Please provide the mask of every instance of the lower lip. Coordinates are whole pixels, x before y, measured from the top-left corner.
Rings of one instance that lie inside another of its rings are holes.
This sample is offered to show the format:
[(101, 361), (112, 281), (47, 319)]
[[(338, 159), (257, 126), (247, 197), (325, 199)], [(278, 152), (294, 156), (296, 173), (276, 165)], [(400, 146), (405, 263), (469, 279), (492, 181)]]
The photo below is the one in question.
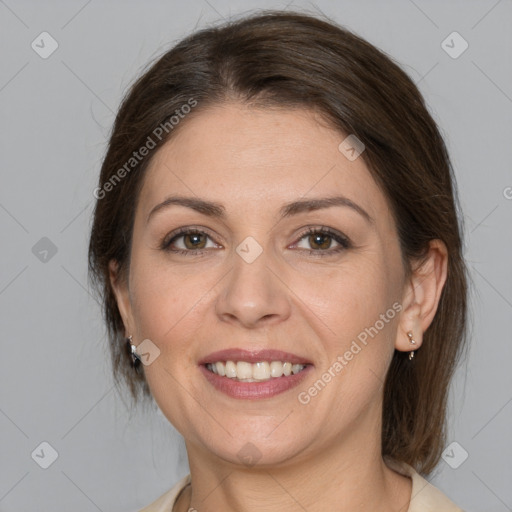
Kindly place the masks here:
[(206, 378), (216, 389), (233, 398), (253, 400), (270, 398), (291, 389), (299, 384), (306, 376), (313, 367), (312, 365), (308, 365), (299, 373), (288, 376), (283, 376), (260, 382), (243, 382), (216, 374), (208, 370), (204, 365), (200, 365), (200, 368)]

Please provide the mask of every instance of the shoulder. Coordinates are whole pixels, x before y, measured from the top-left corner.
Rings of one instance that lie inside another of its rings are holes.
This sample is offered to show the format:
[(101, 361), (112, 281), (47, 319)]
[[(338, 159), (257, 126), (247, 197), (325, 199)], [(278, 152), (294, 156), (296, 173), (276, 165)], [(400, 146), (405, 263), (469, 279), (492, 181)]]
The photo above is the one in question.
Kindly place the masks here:
[(174, 504), (177, 498), (180, 493), (190, 482), (190, 475), (187, 475), (179, 481), (168, 491), (161, 496), (156, 500), (149, 505), (139, 511), (140, 512), (167, 512), (171, 511)]
[(424, 478), (412, 467), (406, 463), (394, 461), (390, 459), (386, 459), (386, 464), (391, 468), (403, 475), (411, 477), (412, 483), (412, 490), (409, 508), (407, 512), (464, 512), (443, 493), (437, 488), (431, 484)]

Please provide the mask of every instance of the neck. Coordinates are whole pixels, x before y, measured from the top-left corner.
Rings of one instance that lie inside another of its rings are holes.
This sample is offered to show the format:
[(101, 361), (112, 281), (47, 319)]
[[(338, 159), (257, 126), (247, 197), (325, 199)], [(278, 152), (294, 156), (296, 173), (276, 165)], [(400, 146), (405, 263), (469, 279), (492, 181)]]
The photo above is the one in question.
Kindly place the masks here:
[[(280, 510), (284, 512), (336, 510), (340, 512), (371, 510), (377, 512), (399, 511), (404, 512), (408, 511), (411, 494), (411, 480), (387, 467), (381, 456), (380, 435), (355, 429), (351, 435), (346, 436), (340, 441), (330, 440), (320, 449), (293, 458), (278, 465), (243, 467), (220, 459), (187, 442), (191, 479), (191, 486), (184, 491), (176, 508), (179, 512), (191, 510), (206, 512), (221, 510), (227, 512), (260, 512)], [(372, 444), (368, 439), (378, 440)]]

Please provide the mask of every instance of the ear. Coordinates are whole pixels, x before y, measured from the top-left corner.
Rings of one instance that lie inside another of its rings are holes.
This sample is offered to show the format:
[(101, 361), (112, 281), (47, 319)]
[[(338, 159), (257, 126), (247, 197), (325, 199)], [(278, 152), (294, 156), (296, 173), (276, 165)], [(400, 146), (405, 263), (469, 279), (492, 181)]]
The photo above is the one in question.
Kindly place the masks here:
[[(448, 254), (445, 244), (440, 240), (431, 240), (429, 250), (425, 259), (413, 269), (412, 274), (405, 284), (402, 303), (403, 309), (400, 319), (395, 347), (399, 351), (411, 351), (420, 347), (423, 340), (423, 334), (431, 324), (437, 310), (442, 290), (446, 281), (448, 262)], [(416, 343), (412, 346), (408, 337), (407, 332), (412, 332), (413, 338)]]
[(134, 324), (127, 280), (120, 276), (119, 271), (118, 262), (115, 260), (110, 260), (109, 265), (109, 276), (111, 285), (116, 298), (117, 304), (125, 329), (125, 337), (133, 333), (135, 325)]

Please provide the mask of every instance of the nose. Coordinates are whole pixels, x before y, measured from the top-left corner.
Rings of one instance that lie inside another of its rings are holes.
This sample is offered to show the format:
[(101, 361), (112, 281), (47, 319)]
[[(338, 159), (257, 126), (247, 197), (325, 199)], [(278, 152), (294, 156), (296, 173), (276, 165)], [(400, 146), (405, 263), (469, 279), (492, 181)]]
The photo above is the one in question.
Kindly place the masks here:
[(291, 309), (290, 296), (290, 291), (279, 274), (270, 264), (269, 259), (264, 251), (253, 263), (248, 263), (237, 254), (234, 255), (234, 266), (223, 281), (224, 287), (218, 297), (216, 305), (216, 313), (222, 321), (240, 325), (244, 327), (253, 329), (262, 326), (268, 326), (285, 320), (289, 317)]

